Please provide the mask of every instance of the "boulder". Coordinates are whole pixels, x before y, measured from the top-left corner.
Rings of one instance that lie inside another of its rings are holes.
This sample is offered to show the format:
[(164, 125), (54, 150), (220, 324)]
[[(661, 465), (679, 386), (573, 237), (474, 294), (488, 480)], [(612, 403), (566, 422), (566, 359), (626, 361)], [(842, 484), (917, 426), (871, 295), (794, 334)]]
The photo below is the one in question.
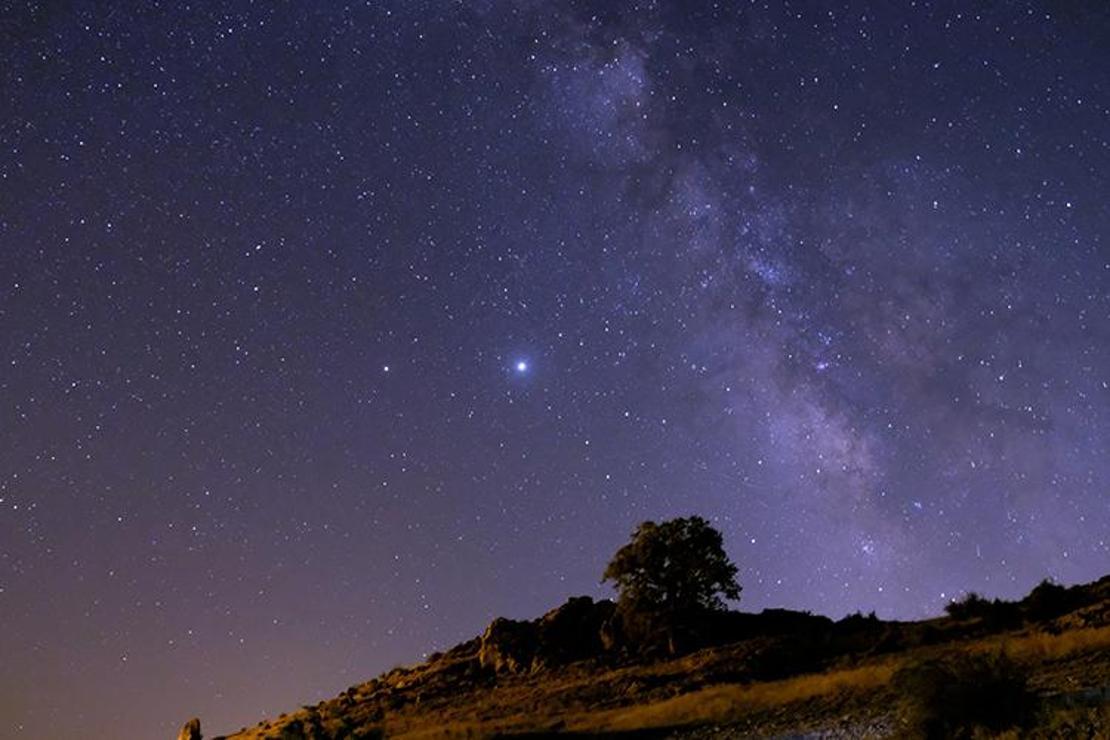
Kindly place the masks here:
[(589, 596), (571, 597), (567, 602), (543, 615), (538, 621), (539, 649), (534, 661), (539, 661), (537, 667), (553, 666), (596, 657), (605, 651), (606, 644), (603, 638), (603, 629), (615, 612), (615, 605), (607, 600), (595, 602)]
[(497, 673), (523, 673), (595, 657), (607, 650), (602, 628), (610, 621), (616, 606), (610, 601), (595, 602), (589, 596), (570, 598), (566, 603), (533, 621), (518, 621), (502, 618), (495, 619), (481, 636), (478, 654), (480, 665)]
[(193, 718), (186, 722), (179, 733), (178, 740), (202, 740), (201, 728), (199, 718)]
[(537, 632), (534, 623), (503, 618), (497, 618), (487, 628), (481, 637), (479, 652), (480, 665), (497, 673), (519, 673), (531, 670), (537, 647)]

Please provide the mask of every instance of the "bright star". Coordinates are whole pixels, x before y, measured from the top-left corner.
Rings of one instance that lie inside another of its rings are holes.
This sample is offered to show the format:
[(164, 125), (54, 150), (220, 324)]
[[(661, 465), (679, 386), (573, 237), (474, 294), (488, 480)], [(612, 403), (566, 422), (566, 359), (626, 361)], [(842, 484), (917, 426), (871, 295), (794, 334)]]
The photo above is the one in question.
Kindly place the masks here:
[(515, 368), (518, 373), (523, 373), (527, 371), (529, 367), (528, 363), (524, 360), (516, 361)]

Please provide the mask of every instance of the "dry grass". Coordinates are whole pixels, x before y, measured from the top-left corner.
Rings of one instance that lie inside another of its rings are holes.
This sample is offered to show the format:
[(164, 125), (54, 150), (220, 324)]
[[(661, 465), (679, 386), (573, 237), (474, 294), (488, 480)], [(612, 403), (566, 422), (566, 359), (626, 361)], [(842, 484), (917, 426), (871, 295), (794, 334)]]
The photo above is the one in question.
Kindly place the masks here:
[[(899, 657), (854, 668), (761, 683), (718, 685), (648, 704), (577, 714), (567, 717), (566, 729), (585, 732), (625, 731), (661, 727), (733, 722), (753, 713), (841, 694), (862, 694), (877, 691), (888, 685), (894, 673), (905, 661), (906, 656)], [(1110, 626), (1069, 631), (1058, 635), (1039, 632), (981, 640), (961, 646), (964, 650), (979, 652), (1003, 650), (1014, 659), (1023, 662), (1043, 662), (1110, 647)], [(497, 724), (499, 730), (548, 729), (559, 715), (554, 713), (537, 727), (537, 716), (503, 717)], [(475, 724), (444, 728), (437, 732), (415, 733), (411, 736), (432, 737), (457, 736), (468, 731), (481, 735), (493, 729), (488, 725)]]
[(752, 712), (842, 693), (860, 693), (876, 690), (891, 680), (895, 667), (895, 662), (884, 662), (846, 670), (800, 676), (788, 679), (745, 685), (724, 685), (714, 686), (651, 704), (621, 708), (574, 718), (568, 724), (571, 729), (586, 731), (614, 731), (734, 721)]
[(1055, 660), (1076, 654), (1110, 647), (1110, 626), (1071, 630), (1058, 634), (1035, 632), (1014, 637), (1005, 637), (981, 642), (981, 646), (986, 649), (1000, 649), (1006, 652), (1014, 659), (1025, 662), (1041, 662)]
[[(650, 666), (635, 666), (600, 672), (574, 671), (543, 677), (524, 677), (478, 691), (446, 705), (415, 707), (387, 715), (382, 727), (387, 737), (426, 738), (488, 737), (500, 733), (548, 733), (560, 730), (583, 732), (616, 732), (697, 725), (755, 722), (757, 727), (783, 716), (816, 718), (853, 713), (864, 707), (887, 712), (892, 695), (888, 690), (892, 677), (906, 662), (952, 652), (1003, 652), (1030, 669), (1052, 663), (1064, 666), (1110, 648), (1110, 626), (1069, 630), (1058, 634), (1035, 631), (992, 636), (965, 642), (936, 644), (878, 658), (853, 666), (758, 683), (717, 684), (662, 699), (665, 693), (623, 695), (624, 688), (631, 685), (680, 687), (684, 677), (713, 674), (712, 664), (735, 662), (742, 666), (748, 652), (709, 651)], [(271, 729), (241, 737), (262, 737)], [(1076, 666), (1069, 666), (1064, 673), (1074, 673)], [(596, 708), (605, 699), (606, 708)]]
[[(842, 696), (873, 694), (888, 686), (895, 673), (911, 655), (901, 655), (858, 667), (753, 684), (728, 684), (712, 686), (656, 702), (596, 711), (568, 713), (550, 705), (547, 712), (501, 716), (491, 722), (454, 722), (436, 727), (394, 726), (389, 734), (413, 738), (437, 738), (487, 735), (497, 732), (539, 732), (560, 729), (582, 732), (613, 732), (714, 723), (727, 724), (758, 713), (810, 701)], [(994, 637), (963, 644), (957, 649), (975, 652), (1003, 651), (1019, 662), (1037, 663), (1054, 660), (1110, 647), (1110, 626), (1069, 631), (1057, 635), (1040, 632)], [(690, 656), (661, 668), (661, 673), (694, 669), (699, 659)], [(951, 650), (950, 644), (939, 649)]]
[(569, 714), (552, 705), (547, 713), (533, 712), (499, 717), (491, 722), (456, 721), (428, 726), (406, 722), (386, 723), (387, 736), (426, 740), (455, 737), (486, 737), (498, 733), (539, 732), (562, 730), (578, 732), (613, 732), (734, 721), (750, 713), (832, 695), (874, 691), (889, 682), (897, 664), (891, 661), (856, 668), (755, 684), (714, 686), (653, 703), (605, 710)]

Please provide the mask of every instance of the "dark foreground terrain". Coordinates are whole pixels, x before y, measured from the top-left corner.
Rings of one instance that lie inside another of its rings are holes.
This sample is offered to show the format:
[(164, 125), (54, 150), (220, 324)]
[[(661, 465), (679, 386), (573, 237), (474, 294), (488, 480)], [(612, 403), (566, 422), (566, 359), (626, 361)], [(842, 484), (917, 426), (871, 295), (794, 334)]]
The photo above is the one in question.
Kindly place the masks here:
[(970, 598), (949, 608), (949, 616), (918, 622), (889, 622), (856, 614), (836, 622), (823, 617), (781, 610), (720, 615), (688, 636), (675, 654), (634, 649), (608, 628), (614, 612), (611, 602), (577, 598), (531, 622), (497, 620), (480, 636), (415, 666), (396, 669), (326, 700), (237, 731), (230, 738), (522, 737), (562, 734), (576, 736), (716, 738), (780, 736), (827, 737), (1110, 737), (1110, 575), (1094, 583), (1066, 588), (1045, 582), (1019, 603)]

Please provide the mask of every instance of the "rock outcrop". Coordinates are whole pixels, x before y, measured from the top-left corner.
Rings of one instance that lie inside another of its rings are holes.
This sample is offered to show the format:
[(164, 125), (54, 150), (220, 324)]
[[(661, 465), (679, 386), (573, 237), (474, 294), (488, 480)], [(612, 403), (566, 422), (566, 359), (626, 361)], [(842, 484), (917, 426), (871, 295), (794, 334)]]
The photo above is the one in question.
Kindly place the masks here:
[(562, 605), (548, 612), (538, 620), (537, 629), (539, 637), (538, 667), (544, 667), (560, 665), (597, 656), (603, 652), (602, 631), (604, 626), (612, 617), (615, 611), (615, 604), (608, 600), (595, 602), (588, 596), (572, 597)]
[(503, 618), (496, 618), (482, 634), (478, 657), (481, 666), (496, 672), (520, 673), (530, 670), (537, 648), (537, 639), (534, 623)]
[(197, 718), (192, 718), (183, 726), (178, 736), (178, 740), (202, 740), (200, 720)]
[(532, 621), (521, 621), (499, 618), (493, 621), (481, 636), (478, 658), (482, 667), (498, 673), (524, 673), (598, 656), (607, 648), (602, 639), (603, 628), (613, 615), (615, 608), (613, 603), (606, 600), (595, 602), (589, 596), (570, 598), (565, 604)]
[[(1051, 660), (1028, 662), (1057, 707), (1075, 699), (1075, 709), (1106, 700), (1102, 688), (1110, 684), (1110, 653), (1104, 632), (1089, 628), (1110, 625), (1110, 577), (1096, 583), (1059, 589), (1041, 586), (1033, 610), (1023, 602), (1008, 602), (1021, 618), (1022, 632), (976, 616), (965, 618), (943, 617), (917, 622), (886, 621), (872, 615), (854, 614), (837, 621), (803, 612), (769, 608), (761, 612), (705, 612), (667, 621), (655, 615), (621, 613), (613, 603), (579, 596), (533, 621), (498, 619), (480, 636), (430, 656), (424, 663), (392, 670), (368, 682), (350, 687), (334, 697), (231, 735), (238, 740), (333, 740), (340, 738), (380, 740), (393, 731), (432, 736), (449, 726), (484, 736), (546, 737), (568, 730), (565, 717), (574, 715), (601, 729), (611, 728), (612, 710), (660, 718), (650, 734), (667, 734), (671, 716), (638, 711), (636, 707), (661, 706), (675, 696), (730, 686), (740, 697), (762, 682), (800, 679), (805, 687), (813, 684), (805, 675), (840, 674), (845, 684), (823, 697), (773, 687), (769, 693), (783, 697), (771, 712), (757, 702), (749, 709), (740, 700), (723, 703), (722, 721), (733, 721), (737, 711), (748, 712), (737, 735), (797, 736), (818, 726), (831, 728), (830, 737), (894, 734), (889, 682), (881, 678), (882, 666), (949, 653), (995, 651), (999, 636), (1026, 642), (1037, 655), (1049, 644)], [(1061, 603), (1081, 605), (1051, 622), (1033, 620)], [(1105, 718), (1099, 713), (1097, 723), (1066, 734), (1103, 738)], [(199, 738), (199, 723), (189, 723), (180, 738)]]

